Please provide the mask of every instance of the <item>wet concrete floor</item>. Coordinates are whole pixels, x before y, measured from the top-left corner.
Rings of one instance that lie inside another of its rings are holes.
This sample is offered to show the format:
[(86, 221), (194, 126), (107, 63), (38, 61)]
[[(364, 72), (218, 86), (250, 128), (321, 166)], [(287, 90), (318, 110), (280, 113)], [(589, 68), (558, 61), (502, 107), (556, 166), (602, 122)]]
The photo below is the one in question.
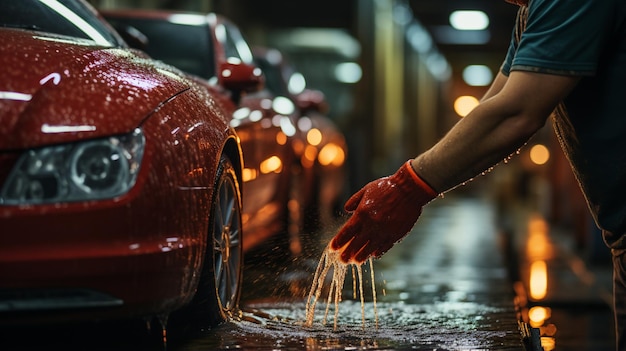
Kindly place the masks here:
[(413, 232), (374, 264), (377, 304), (374, 310), (369, 269), (365, 265), (364, 310), (359, 299), (354, 299), (350, 274), (344, 288), (343, 300), (340, 304), (336, 328), (334, 322), (332, 304), (326, 323), (323, 323), (326, 305), (326, 299), (317, 304), (316, 316), (312, 326), (305, 326), (305, 304), (314, 271), (323, 247), (333, 232), (329, 231), (320, 241), (313, 257), (302, 257), (286, 270), (277, 267), (257, 265), (246, 270), (243, 302), (243, 320), (225, 324), (201, 337), (180, 346), (180, 350), (268, 349), (273, 350), (524, 350), (514, 303), (513, 286), (509, 279), (491, 208), (482, 201), (473, 199), (453, 200), (441, 199), (426, 208)]
[[(323, 247), (334, 233), (332, 229), (323, 234), (319, 244), (311, 249), (316, 254), (298, 259), (291, 265), (280, 268), (270, 264), (248, 267), (243, 302), (244, 320), (226, 324), (198, 339), (181, 346), (181, 350), (232, 349), (317, 350), (526, 350), (611, 351), (615, 349), (612, 314), (610, 307), (610, 267), (604, 262), (588, 265), (571, 246), (571, 236), (552, 228), (537, 215), (522, 208), (511, 207), (506, 220), (493, 203), (480, 196), (445, 197), (427, 206), (412, 233), (380, 259), (374, 262), (377, 310), (368, 296), (369, 286), (364, 289), (366, 298), (364, 318), (359, 299), (353, 299), (352, 286), (348, 281), (344, 287), (344, 299), (339, 308), (337, 327), (333, 325), (333, 305), (325, 324), (323, 322), (325, 302), (318, 303), (315, 321), (311, 327), (305, 327), (305, 303), (314, 270)], [(531, 267), (538, 254), (538, 246), (551, 254), (546, 259), (546, 290), (543, 297), (531, 296)], [(537, 227), (543, 230), (543, 242), (537, 243)], [(523, 339), (521, 331), (531, 333)], [(544, 316), (536, 317), (543, 310)]]
[[(238, 318), (191, 338), (163, 345), (152, 338), (140, 338), (127, 326), (64, 326), (2, 334), (0, 350), (139, 350), (198, 351), (239, 349), (244, 350), (541, 350), (538, 333), (523, 341), (519, 322), (528, 317), (529, 307), (546, 307), (550, 315), (530, 330), (542, 334), (543, 350), (613, 350), (611, 312), (600, 296), (597, 285), (604, 286), (605, 279), (596, 279), (596, 287), (576, 301), (558, 299), (559, 292), (552, 292), (551, 299), (543, 301), (528, 297), (524, 283), (515, 284), (511, 277), (524, 281), (528, 275), (525, 258), (519, 256), (524, 238), (516, 238), (499, 230), (497, 214), (491, 203), (478, 197), (445, 197), (427, 206), (412, 233), (380, 259), (374, 261), (374, 280), (376, 291), (376, 309), (373, 302), (369, 266), (364, 266), (364, 308), (358, 298), (353, 300), (353, 287), (349, 273), (335, 327), (333, 305), (324, 324), (326, 300), (318, 302), (313, 325), (306, 326), (305, 306), (312, 278), (324, 245), (334, 233), (335, 228), (325, 228), (317, 241), (292, 262), (270, 256), (252, 258), (246, 264), (240, 314)], [(565, 277), (565, 281), (551, 280), (550, 286), (563, 290), (582, 289), (575, 286), (576, 277), (557, 264), (549, 264), (555, 267), (550, 274)], [(594, 277), (604, 277), (602, 267)]]

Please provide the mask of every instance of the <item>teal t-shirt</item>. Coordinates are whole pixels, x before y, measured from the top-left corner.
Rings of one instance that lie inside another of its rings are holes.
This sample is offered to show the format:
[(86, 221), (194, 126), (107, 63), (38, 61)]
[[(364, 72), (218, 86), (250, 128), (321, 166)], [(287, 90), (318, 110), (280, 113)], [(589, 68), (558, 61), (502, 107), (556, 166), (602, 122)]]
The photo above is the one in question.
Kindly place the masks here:
[(562, 147), (571, 163), (595, 220), (604, 233), (604, 239), (608, 246), (615, 249), (626, 249), (626, 0), (530, 0), (527, 11), (526, 27), (517, 43), (514, 35), (501, 71), (506, 75), (515, 70), (529, 71), (552, 74), (581, 76), (581, 81), (563, 102), (563, 113), (554, 114), (554, 126)]

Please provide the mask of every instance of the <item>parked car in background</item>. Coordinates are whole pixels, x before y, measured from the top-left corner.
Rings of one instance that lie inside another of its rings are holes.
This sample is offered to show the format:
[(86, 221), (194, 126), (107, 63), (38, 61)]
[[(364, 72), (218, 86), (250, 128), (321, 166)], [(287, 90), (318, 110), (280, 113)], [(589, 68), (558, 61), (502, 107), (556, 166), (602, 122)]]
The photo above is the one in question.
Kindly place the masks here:
[(218, 86), (230, 92), (230, 97), (201, 81), (191, 79), (183, 72), (130, 48), (86, 2), (79, 0), (53, 1), (0, 1), (0, 235), (0, 324), (38, 323), (86, 320), (169, 317), (171, 321), (191, 321), (208, 326), (224, 320), (237, 308), (242, 276), (242, 209), (243, 161), (238, 138), (230, 124), (238, 97), (243, 91), (258, 89), (263, 79), (258, 69), (241, 61), (219, 62), (215, 75)]
[(291, 198), (296, 200), (292, 209), (292, 224), (296, 223), (302, 236), (302, 244), (318, 245), (319, 231), (332, 226), (337, 216), (341, 211), (345, 197), (347, 170), (345, 163), (348, 151), (345, 137), (336, 125), (326, 114), (330, 108), (322, 91), (307, 88), (306, 79), (278, 49), (255, 46), (253, 52), (256, 64), (261, 68), (265, 76), (265, 87), (277, 99), (287, 98), (293, 102), (298, 112), (296, 124), (299, 132), (292, 144), (299, 163), (294, 169), (292, 192)]
[[(234, 112), (231, 122), (240, 138), (244, 158), (243, 185), (244, 194), (243, 205), (244, 252), (254, 251), (269, 261), (282, 261), (301, 251), (300, 238), (302, 227), (297, 212), (304, 208), (300, 203), (301, 197), (292, 197), (294, 185), (308, 192), (315, 180), (312, 176), (301, 178), (302, 169), (301, 158), (306, 148), (306, 132), (298, 128), (301, 111), (291, 96), (278, 96), (271, 90), (266, 89), (252, 94), (245, 94), (240, 97), (240, 108)], [(235, 24), (215, 13), (203, 14), (162, 10), (114, 9), (101, 11), (102, 15), (122, 34), (132, 36), (134, 32), (145, 36), (147, 43), (136, 39), (137, 46), (152, 57), (173, 65), (212, 84), (216, 84), (215, 76), (221, 63), (235, 60), (250, 64), (254, 63), (252, 51)], [(303, 179), (312, 183), (304, 184)]]

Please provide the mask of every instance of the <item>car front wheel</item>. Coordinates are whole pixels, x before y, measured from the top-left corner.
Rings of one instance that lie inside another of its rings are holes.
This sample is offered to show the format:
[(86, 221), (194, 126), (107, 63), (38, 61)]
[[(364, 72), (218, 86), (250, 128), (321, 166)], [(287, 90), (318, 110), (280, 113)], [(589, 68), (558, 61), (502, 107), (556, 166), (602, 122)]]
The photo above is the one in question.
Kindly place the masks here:
[(200, 280), (195, 296), (189, 305), (170, 316), (176, 320), (173, 327), (181, 327), (181, 323), (196, 330), (212, 327), (225, 321), (237, 311), (240, 296), (243, 265), (241, 203), (241, 194), (236, 172), (230, 160), (222, 155), (217, 172), (209, 217), (209, 229), (207, 246)]
[[(221, 165), (214, 198), (212, 214), (212, 252), (213, 266), (212, 277), (215, 288), (216, 301), (214, 313), (218, 318), (217, 322), (225, 320), (237, 309), (239, 300), (243, 267), (241, 205), (241, 196), (236, 174), (232, 165), (229, 160), (223, 157)], [(206, 257), (209, 258), (211, 253)]]

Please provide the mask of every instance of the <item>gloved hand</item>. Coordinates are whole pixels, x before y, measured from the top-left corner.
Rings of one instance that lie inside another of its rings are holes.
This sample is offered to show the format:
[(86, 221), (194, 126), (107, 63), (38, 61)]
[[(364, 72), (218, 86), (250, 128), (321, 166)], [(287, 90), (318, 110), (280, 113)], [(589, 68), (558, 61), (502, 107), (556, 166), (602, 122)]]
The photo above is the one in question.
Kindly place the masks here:
[(370, 256), (379, 257), (389, 250), (392, 246), (409, 233), (422, 212), (422, 207), (435, 198), (438, 194), (416, 174), (409, 159), (395, 174), (368, 183), (348, 200), (344, 207), (347, 212), (354, 212), (349, 219), (330, 242), (330, 249), (341, 251), (341, 260), (346, 263), (355, 263), (359, 264), (367, 260)]

